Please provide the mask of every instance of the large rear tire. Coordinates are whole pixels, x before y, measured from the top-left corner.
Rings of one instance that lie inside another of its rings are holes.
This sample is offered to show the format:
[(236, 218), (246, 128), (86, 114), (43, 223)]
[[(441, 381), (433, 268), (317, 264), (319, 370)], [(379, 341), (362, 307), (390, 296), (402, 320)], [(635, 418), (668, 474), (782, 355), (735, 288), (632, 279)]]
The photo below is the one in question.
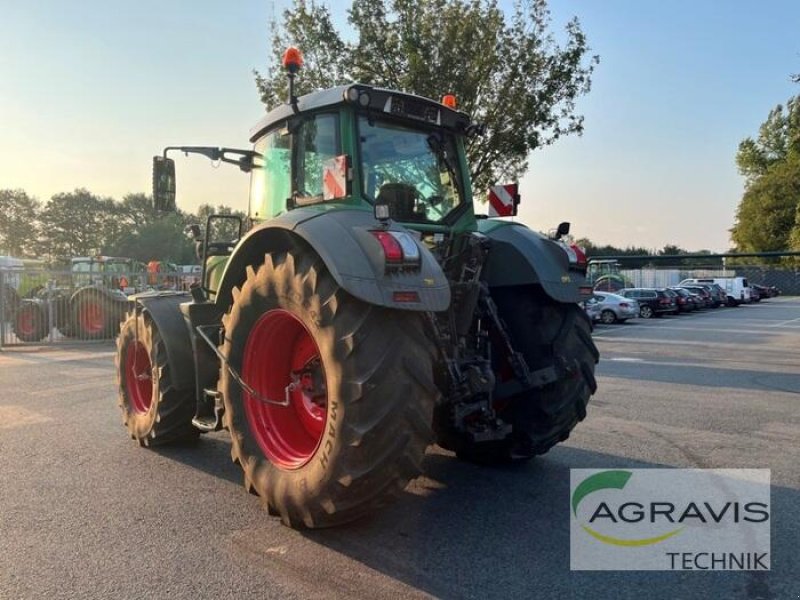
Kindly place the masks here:
[(27, 300), (23, 300), (13, 316), (12, 329), (15, 336), (20, 340), (26, 342), (38, 342), (44, 339), (48, 334), (47, 317), (45, 313), (44, 306), (39, 302)]
[[(555, 365), (561, 376), (557, 381), (536, 389), (509, 397), (496, 399), (495, 408), (500, 418), (512, 425), (512, 434), (501, 442), (464, 445), (456, 450), (459, 457), (482, 463), (507, 462), (511, 460), (526, 459), (545, 453), (558, 443), (567, 439), (576, 424), (585, 418), (588, 401), (597, 388), (594, 372), (599, 353), (591, 337), (591, 325), (584, 311), (577, 305), (554, 302), (538, 288), (522, 287), (493, 288), (492, 295), (517, 351), (522, 353), (529, 367), (533, 371)], [(508, 373), (508, 367), (496, 364), (498, 381), (503, 380), (503, 372)]]
[(200, 433), (191, 423), (197, 405), (192, 390), (176, 390), (172, 383), (171, 366), (167, 359), (166, 349), (156, 325), (146, 312), (130, 314), (122, 326), (117, 342), (116, 364), (119, 405), (122, 411), (123, 422), (131, 437), (142, 446), (154, 446), (195, 439)]
[[(363, 303), (340, 288), (317, 255), (306, 246), (296, 246), (289, 251), (270, 254), (256, 271), (250, 267), (241, 289), (234, 289), (232, 310), (223, 318), (225, 340), (222, 353), (255, 394), (243, 390), (224, 366), (219, 382), (225, 405), (225, 421), (232, 437), (232, 458), (243, 467), (245, 488), (263, 497), (271, 510), (289, 527), (327, 527), (355, 520), (387, 503), (421, 472), (421, 461), (431, 438), (432, 411), (437, 394), (432, 371), (433, 347), (425, 336), (421, 314), (387, 309)], [(288, 401), (288, 407), (269, 403)]]
[(115, 332), (115, 323), (111, 313), (111, 302), (100, 292), (93, 289), (80, 293), (73, 302), (72, 310), (73, 314), (73, 329), (76, 333), (76, 337), (86, 340), (105, 339), (113, 336)]

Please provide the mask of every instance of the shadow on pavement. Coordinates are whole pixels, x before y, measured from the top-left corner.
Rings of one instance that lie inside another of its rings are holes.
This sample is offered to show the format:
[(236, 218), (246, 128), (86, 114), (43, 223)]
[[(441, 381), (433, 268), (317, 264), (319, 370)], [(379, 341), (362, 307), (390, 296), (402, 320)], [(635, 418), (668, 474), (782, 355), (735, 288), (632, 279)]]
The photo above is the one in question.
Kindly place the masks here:
[(426, 478), (413, 483), (399, 503), (368, 519), (343, 528), (304, 532), (306, 537), (429, 594), (445, 598), (763, 598), (784, 597), (800, 578), (800, 561), (793, 549), (800, 536), (793, 514), (800, 503), (800, 491), (773, 487), (772, 573), (722, 572), (571, 572), (569, 566), (569, 468), (649, 468), (665, 466), (563, 446), (527, 465), (490, 469), (463, 463), (439, 451), (426, 457)]

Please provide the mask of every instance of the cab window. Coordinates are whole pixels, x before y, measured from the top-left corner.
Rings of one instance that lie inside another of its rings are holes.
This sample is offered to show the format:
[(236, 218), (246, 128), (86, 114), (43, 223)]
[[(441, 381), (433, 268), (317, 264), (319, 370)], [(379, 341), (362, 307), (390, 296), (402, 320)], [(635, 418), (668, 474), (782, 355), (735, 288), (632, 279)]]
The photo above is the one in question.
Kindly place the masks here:
[(290, 176), (291, 152), (290, 136), (285, 126), (278, 126), (256, 142), (254, 149), (257, 153), (251, 173), (250, 196), (250, 214), (254, 220), (262, 220), (278, 214), (286, 209), (286, 202), (291, 194)]
[(338, 116), (334, 114), (318, 114), (312, 118), (304, 121), (295, 135), (296, 150), (295, 155), (296, 164), (295, 177), (295, 195), (299, 202), (322, 201), (324, 193), (323, 186), (323, 175), (325, 163), (331, 159), (341, 154), (338, 126)]

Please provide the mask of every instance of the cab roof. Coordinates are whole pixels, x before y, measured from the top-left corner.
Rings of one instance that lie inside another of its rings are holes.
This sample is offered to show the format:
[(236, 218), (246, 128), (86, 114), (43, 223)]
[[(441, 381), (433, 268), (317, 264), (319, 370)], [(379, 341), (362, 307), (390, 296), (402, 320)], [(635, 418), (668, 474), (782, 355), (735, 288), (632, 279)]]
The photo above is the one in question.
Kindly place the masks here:
[[(466, 130), (470, 123), (469, 116), (465, 113), (451, 109), (436, 101), (417, 95), (360, 84), (350, 84), (317, 91), (298, 97), (296, 107), (286, 103), (279, 105), (268, 112), (250, 131), (250, 141), (255, 142), (268, 129), (275, 124), (285, 120), (297, 113), (313, 111), (342, 104), (352, 104), (362, 110), (373, 112), (383, 112), (428, 124), (458, 130)], [(412, 104), (416, 107), (422, 106), (432, 111), (437, 111), (438, 118), (436, 122), (415, 115), (402, 114), (395, 110), (390, 111), (386, 108), (392, 106), (394, 99)], [(369, 100), (368, 105), (361, 105), (357, 102), (348, 100), (347, 93), (352, 87), (360, 94), (366, 93)]]

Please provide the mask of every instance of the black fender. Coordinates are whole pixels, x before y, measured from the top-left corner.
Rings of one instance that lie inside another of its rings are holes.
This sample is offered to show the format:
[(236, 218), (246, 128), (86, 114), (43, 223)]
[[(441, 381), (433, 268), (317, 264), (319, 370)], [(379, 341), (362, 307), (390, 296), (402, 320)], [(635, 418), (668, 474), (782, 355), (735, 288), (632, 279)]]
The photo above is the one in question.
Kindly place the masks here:
[(492, 239), (488, 257), (484, 267), (483, 277), (490, 287), (526, 285), (538, 284), (551, 299), (564, 303), (576, 303), (586, 299), (581, 294), (580, 288), (589, 286), (585, 277), (580, 271), (570, 269), (569, 259), (563, 248), (555, 242), (521, 224), (501, 221), (482, 221), (479, 227), (482, 233)]
[[(232, 289), (246, 280), (246, 268), (263, 264), (265, 254), (289, 249), (299, 241), (309, 245), (320, 257), (339, 286), (355, 297), (370, 304), (404, 310), (436, 312), (446, 310), (450, 302), (450, 288), (446, 277), (433, 256), (421, 242), (417, 241), (421, 257), (421, 264), (419, 270), (407, 270), (388, 274), (384, 273), (384, 258), (381, 246), (368, 231), (380, 228), (371, 211), (341, 208), (306, 207), (293, 210), (252, 229), (237, 245), (226, 266), (214, 301), (225, 310), (232, 302)], [(393, 293), (411, 291), (418, 293), (420, 302), (395, 302)], [(409, 231), (393, 222), (389, 229), (399, 231)]]
[(195, 389), (195, 365), (191, 340), (180, 305), (191, 301), (191, 296), (185, 292), (165, 292), (146, 292), (129, 297), (134, 303), (134, 310), (147, 312), (159, 331), (163, 342), (166, 348), (172, 383), (177, 390)]

